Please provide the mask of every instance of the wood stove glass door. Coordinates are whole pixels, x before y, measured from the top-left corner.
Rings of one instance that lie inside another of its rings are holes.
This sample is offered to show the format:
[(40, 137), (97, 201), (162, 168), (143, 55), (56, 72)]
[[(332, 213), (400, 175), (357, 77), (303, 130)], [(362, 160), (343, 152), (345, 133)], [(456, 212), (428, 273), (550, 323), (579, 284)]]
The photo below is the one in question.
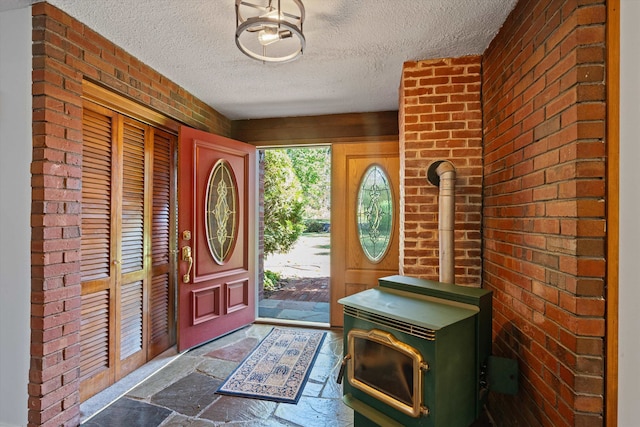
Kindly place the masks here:
[(418, 417), (429, 412), (422, 406), (423, 398), (423, 370), (428, 370), (428, 364), (424, 361), (420, 352), (413, 347), (395, 338), (393, 334), (376, 328), (368, 330), (352, 329), (348, 332), (348, 380), (350, 385), (388, 405), (412, 417)]
[[(342, 305), (337, 303), (338, 299), (377, 286), (378, 278), (398, 274), (399, 256), (398, 220), (399, 172), (399, 150), (397, 141), (390, 142), (344, 143), (332, 145), (331, 256), (331, 315), (330, 322), (332, 326), (343, 326)], [(388, 180), (388, 190), (381, 191), (378, 203), (371, 212), (386, 212), (384, 218), (378, 215), (376, 219), (389, 220), (389, 225), (382, 221), (372, 221), (380, 224), (378, 231), (385, 231), (379, 235), (379, 246), (372, 244), (370, 236), (364, 236), (366, 230), (371, 230), (371, 225), (366, 224), (366, 211), (371, 204), (371, 185), (379, 187), (383, 180)]]

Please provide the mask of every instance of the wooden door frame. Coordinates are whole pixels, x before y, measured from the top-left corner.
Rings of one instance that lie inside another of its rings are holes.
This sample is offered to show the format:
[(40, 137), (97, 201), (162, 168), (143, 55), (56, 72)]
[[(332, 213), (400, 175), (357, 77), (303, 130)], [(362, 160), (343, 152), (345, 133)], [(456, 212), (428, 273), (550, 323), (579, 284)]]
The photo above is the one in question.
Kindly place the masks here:
[(82, 90), (83, 90), (82, 98), (132, 118), (160, 129), (177, 136), (181, 123), (140, 104), (88, 80), (83, 80)]
[(606, 323), (605, 346), (605, 425), (613, 427), (618, 425), (618, 378), (619, 314), (619, 193), (620, 155), (620, 0), (608, 0), (607, 4), (606, 37), (606, 72), (607, 76), (606, 85), (606, 116), (607, 166), (606, 178), (607, 182), (607, 195), (606, 222), (607, 226), (606, 243), (607, 247), (606, 270)]
[(399, 123), (397, 110), (379, 112), (349, 113), (311, 116), (236, 120), (231, 122), (231, 138), (249, 143), (260, 149), (297, 147), (330, 146), (336, 143), (357, 143), (368, 142), (373, 144), (392, 141), (399, 141)]
[[(256, 258), (256, 290), (255, 303), (256, 313), (255, 317), (257, 322), (264, 322), (264, 319), (268, 319), (268, 323), (275, 323), (288, 325), (298, 323), (297, 321), (293, 320), (273, 318), (261, 318), (259, 315), (260, 294), (260, 284), (263, 278), (259, 276), (261, 272), (264, 273), (264, 251), (260, 249), (263, 245), (264, 235), (264, 222), (262, 217), (260, 217), (260, 208), (264, 206), (264, 193), (260, 191), (260, 173), (261, 163), (259, 151), (264, 150), (276, 149), (297, 148), (332, 147), (332, 142), (318, 142), (314, 140), (304, 140), (299, 143), (283, 143), (272, 145), (271, 143), (261, 142), (253, 144), (256, 148), (257, 170), (256, 177), (258, 181), (256, 185), (256, 201), (255, 205), (256, 229), (255, 260)], [(301, 321), (300, 323), (310, 323), (309, 327), (316, 327), (313, 323)], [(318, 327), (324, 327), (326, 324), (318, 322)]]
[[(269, 135), (272, 139), (261, 141), (251, 141), (257, 150), (295, 148), (306, 148), (328, 146), (332, 148), (334, 144), (365, 143), (377, 144), (388, 143), (394, 143), (399, 144), (399, 139), (398, 135), (373, 135), (370, 137), (309, 137), (308, 123), (304, 126), (295, 126), (297, 118), (288, 118), (287, 122), (294, 129), (300, 127), (293, 133), (299, 133), (301, 139), (297, 141), (297, 137), (286, 131), (280, 131), (273, 129)], [(258, 295), (256, 295), (256, 310), (258, 310), (259, 300)], [(335, 118), (344, 118), (340, 115), (336, 116), (328, 116)], [(331, 296), (330, 299), (330, 317), (333, 310), (331, 308)], [(323, 123), (329, 127), (331, 122), (328, 121)], [(330, 326), (334, 326), (330, 318), (329, 321)], [(256, 319), (260, 319), (256, 311)], [(256, 282), (256, 289), (258, 289), (258, 282)], [(259, 199), (256, 208), (261, 202)], [(351, 115), (345, 115), (352, 119)], [(331, 199), (333, 205), (333, 193)], [(331, 164), (332, 170), (335, 165)], [(330, 234), (333, 235), (333, 229)]]

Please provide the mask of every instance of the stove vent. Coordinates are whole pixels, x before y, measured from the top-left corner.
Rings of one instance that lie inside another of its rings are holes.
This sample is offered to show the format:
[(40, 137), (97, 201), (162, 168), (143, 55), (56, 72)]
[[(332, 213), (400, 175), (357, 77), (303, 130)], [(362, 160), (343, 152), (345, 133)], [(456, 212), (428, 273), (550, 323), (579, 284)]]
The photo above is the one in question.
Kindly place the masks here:
[(416, 337), (431, 341), (435, 341), (435, 331), (431, 329), (415, 325), (401, 320), (395, 319), (345, 305), (344, 308), (344, 314), (359, 319), (365, 320), (378, 325), (385, 326)]

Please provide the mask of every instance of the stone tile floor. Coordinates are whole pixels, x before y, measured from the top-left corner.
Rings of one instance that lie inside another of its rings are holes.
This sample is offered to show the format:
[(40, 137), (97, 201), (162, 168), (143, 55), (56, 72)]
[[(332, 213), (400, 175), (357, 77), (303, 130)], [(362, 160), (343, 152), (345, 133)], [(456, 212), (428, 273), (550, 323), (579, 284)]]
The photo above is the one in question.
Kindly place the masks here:
[(330, 304), (327, 302), (316, 302), (273, 299), (264, 299), (259, 302), (259, 317), (263, 319), (273, 319), (312, 322), (325, 324), (329, 324), (329, 310)]
[[(243, 427), (353, 427), (353, 411), (341, 401), (342, 388), (336, 382), (343, 352), (342, 329), (329, 330), (298, 404), (281, 403), (215, 394), (215, 390), (262, 339), (266, 336), (273, 326), (264, 324), (255, 324), (189, 351), (172, 360), (169, 364), (130, 390), (104, 409), (82, 423), (85, 427), (214, 427), (218, 426)], [(485, 413), (470, 427), (489, 427), (493, 426)]]
[(185, 353), (145, 381), (128, 392), (106, 408), (83, 423), (84, 426), (99, 427), (122, 426), (167, 427), (188, 426), (192, 427), (229, 426), (246, 426), (267, 427), (284, 426), (295, 427), (300, 426), (344, 427), (353, 426), (353, 412), (341, 401), (341, 386), (335, 383), (342, 355), (342, 330), (329, 330), (300, 400), (297, 404), (280, 403), (214, 394), (217, 388), (253, 348), (272, 329), (271, 325), (255, 324)]

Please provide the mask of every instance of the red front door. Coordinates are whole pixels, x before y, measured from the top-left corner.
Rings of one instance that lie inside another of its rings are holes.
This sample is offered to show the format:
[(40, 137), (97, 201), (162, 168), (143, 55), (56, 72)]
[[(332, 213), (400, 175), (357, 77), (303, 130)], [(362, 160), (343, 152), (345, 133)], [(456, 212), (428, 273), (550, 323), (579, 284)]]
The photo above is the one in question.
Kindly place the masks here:
[(179, 134), (178, 187), (178, 252), (179, 265), (178, 318), (178, 350), (182, 351), (254, 322), (255, 317), (255, 197), (256, 166), (255, 147), (241, 142), (181, 126)]

